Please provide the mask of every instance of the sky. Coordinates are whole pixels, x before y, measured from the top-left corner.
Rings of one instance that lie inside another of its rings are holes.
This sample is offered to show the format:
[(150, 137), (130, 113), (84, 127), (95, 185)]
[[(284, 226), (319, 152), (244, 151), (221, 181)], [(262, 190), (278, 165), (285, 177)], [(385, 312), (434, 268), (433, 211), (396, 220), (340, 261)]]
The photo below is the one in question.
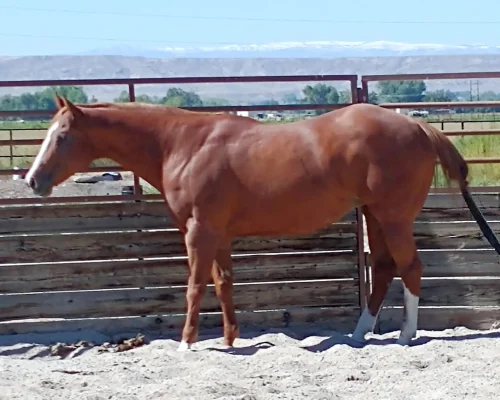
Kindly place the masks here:
[(492, 46), (500, 45), (500, 0), (420, 0), (416, 1), (386, 0), (301, 0), (254, 0), (250, 1), (232, 0), (88, 0), (71, 2), (67, 0), (0, 0), (0, 55), (7, 56), (61, 54), (76, 54), (94, 49), (125, 45), (152, 48), (181, 47), (214, 47), (232, 44), (263, 44), (271, 42), (308, 41), (393, 41), (409, 43), (432, 43), (456, 45), (482, 44)]

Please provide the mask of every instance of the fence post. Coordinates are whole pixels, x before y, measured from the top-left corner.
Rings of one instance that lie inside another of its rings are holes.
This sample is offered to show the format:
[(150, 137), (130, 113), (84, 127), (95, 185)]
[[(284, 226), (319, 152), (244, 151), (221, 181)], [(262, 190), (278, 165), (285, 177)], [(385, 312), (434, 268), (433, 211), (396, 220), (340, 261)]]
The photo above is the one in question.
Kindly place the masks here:
[[(134, 195), (142, 195), (142, 188), (140, 185), (140, 179), (134, 172), (133, 176), (134, 182)], [(130, 102), (135, 102), (135, 87), (133, 83), (129, 83), (128, 86), (129, 94), (129, 98)]]
[[(360, 309), (363, 310), (367, 304), (371, 291), (371, 283), (369, 277), (370, 273), (369, 268), (370, 268), (369, 257), (369, 252), (365, 252), (364, 243), (364, 219), (362, 211), (360, 207), (356, 208), (357, 226), (358, 256), (359, 284)], [(368, 83), (361, 78), (361, 87), (356, 87), (356, 96), (353, 96), (353, 100), (355, 99), (357, 103), (368, 103)]]
[(362, 312), (365, 307), (367, 303), (367, 279), (365, 265), (364, 238), (364, 230), (363, 215), (362, 211), (360, 207), (356, 208), (357, 232), (357, 253), (358, 264), (359, 286), (359, 294), (360, 312)]
[(14, 169), (14, 163), (13, 144), (13, 130), (11, 129), (9, 129), (9, 137), (10, 143), (11, 143), (9, 147), (10, 161), (10, 168), (13, 169)]

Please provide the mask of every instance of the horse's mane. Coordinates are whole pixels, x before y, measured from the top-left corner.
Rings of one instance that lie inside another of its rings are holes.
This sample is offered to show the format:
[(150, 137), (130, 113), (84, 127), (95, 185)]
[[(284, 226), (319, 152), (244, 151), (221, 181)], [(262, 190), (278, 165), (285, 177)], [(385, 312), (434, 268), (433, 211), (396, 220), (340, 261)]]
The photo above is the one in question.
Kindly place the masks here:
[(172, 106), (160, 104), (155, 104), (136, 102), (117, 103), (109, 102), (98, 102), (96, 103), (81, 103), (75, 104), (77, 107), (87, 109), (96, 109), (100, 108), (109, 109), (126, 109), (131, 108), (138, 109), (153, 108), (174, 113), (188, 113), (192, 111)]
[[(205, 111), (195, 111), (167, 105), (136, 102), (117, 103), (109, 102), (97, 102), (95, 103), (75, 103), (74, 105), (80, 109), (99, 110), (131, 110), (129, 109), (138, 110), (150, 110), (152, 109), (166, 113), (177, 115), (187, 115), (197, 113), (197, 114), (218, 115), (222, 114), (229, 115), (223, 112)], [(54, 118), (62, 114), (67, 109), (64, 106), (62, 109), (58, 110), (54, 116)]]

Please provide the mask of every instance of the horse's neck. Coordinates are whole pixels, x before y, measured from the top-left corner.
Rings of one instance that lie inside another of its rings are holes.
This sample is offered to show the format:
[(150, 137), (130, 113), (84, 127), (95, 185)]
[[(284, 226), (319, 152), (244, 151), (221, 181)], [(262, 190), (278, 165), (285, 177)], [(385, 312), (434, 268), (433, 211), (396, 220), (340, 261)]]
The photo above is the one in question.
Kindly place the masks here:
[(160, 126), (156, 127), (155, 121), (143, 120), (133, 115), (133, 110), (127, 114), (127, 110), (110, 110), (106, 112), (99, 110), (93, 110), (105, 122), (102, 127), (96, 127), (93, 131), (93, 141), (99, 158), (108, 158), (118, 163), (125, 169), (133, 172), (146, 180), (152, 185), (161, 190), (162, 148), (160, 141)]

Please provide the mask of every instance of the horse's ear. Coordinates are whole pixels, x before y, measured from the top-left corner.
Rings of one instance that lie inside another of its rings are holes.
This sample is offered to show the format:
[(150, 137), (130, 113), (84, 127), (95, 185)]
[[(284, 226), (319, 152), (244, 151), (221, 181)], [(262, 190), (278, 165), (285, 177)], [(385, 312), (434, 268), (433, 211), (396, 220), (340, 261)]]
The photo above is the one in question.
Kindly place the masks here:
[(67, 99), (64, 97), (63, 96), (62, 100), (64, 104), (67, 108), (70, 113), (74, 116), (79, 116), (83, 115), (82, 111), (75, 105)]
[(62, 109), (64, 106), (65, 105), (63, 99), (59, 96), (57, 92), (56, 92), (54, 96), (54, 98), (55, 104), (58, 110)]

